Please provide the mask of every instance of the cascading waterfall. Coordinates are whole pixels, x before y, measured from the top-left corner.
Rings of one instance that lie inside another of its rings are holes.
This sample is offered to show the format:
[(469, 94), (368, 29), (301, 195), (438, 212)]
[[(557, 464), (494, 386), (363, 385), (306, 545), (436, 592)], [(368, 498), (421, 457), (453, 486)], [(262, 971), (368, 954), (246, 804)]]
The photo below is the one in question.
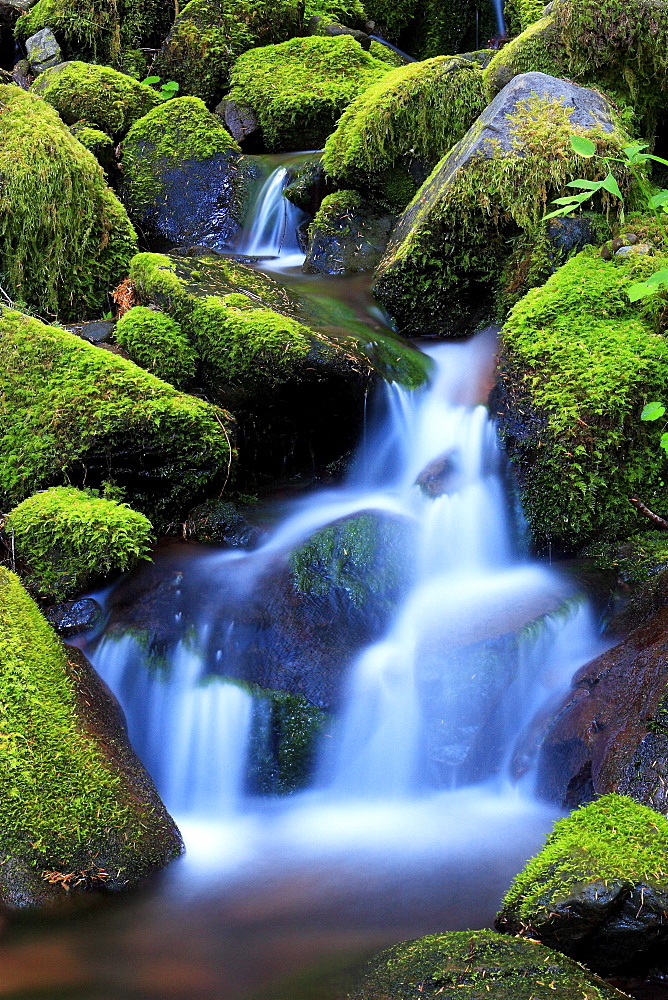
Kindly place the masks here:
[[(283, 192), (289, 181), (289, 169), (283, 156), (281, 164), (272, 169), (260, 184), (248, 212), (247, 221), (237, 241), (236, 253), (246, 256), (280, 261), (282, 267), (301, 266), (304, 258), (297, 236), (298, 227), (307, 217), (304, 212), (284, 197)], [(306, 151), (289, 158), (296, 162), (313, 154)]]

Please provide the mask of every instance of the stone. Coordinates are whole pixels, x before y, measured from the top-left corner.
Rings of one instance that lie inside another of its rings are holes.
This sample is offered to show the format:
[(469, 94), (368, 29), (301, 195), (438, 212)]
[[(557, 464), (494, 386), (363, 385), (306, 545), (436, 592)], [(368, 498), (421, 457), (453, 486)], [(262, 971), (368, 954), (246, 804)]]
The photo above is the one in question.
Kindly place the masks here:
[(252, 110), (239, 102), (226, 98), (216, 106), (215, 113), (224, 120), (227, 129), (243, 150), (250, 153), (261, 153), (264, 149), (264, 144), (261, 127)]
[(84, 598), (79, 600), (63, 602), (48, 608), (45, 612), (45, 617), (59, 635), (69, 637), (91, 630), (101, 623), (103, 612), (97, 601), (92, 598)]
[(375, 209), (356, 192), (346, 191), (335, 193), (326, 197), (309, 229), (309, 243), (303, 270), (310, 274), (324, 273), (340, 275), (373, 270), (381, 259), (395, 222), (395, 216)]
[(59, 44), (50, 28), (44, 28), (28, 38), (25, 43), (28, 61), (35, 76), (57, 65), (62, 62), (62, 54)]
[(324, 26), (321, 30), (321, 34), (332, 37), (343, 35), (350, 35), (354, 40), (358, 42), (365, 51), (369, 51), (372, 39), (367, 33), (341, 25), (337, 23), (332, 23)]
[(101, 321), (92, 321), (67, 328), (73, 333), (92, 343), (96, 344), (109, 342), (113, 336), (115, 328), (115, 321), (109, 320), (103, 320)]
[(622, 246), (615, 251), (615, 256), (620, 257), (649, 256), (654, 255), (655, 249), (652, 245), (645, 243), (636, 243), (638, 244)]

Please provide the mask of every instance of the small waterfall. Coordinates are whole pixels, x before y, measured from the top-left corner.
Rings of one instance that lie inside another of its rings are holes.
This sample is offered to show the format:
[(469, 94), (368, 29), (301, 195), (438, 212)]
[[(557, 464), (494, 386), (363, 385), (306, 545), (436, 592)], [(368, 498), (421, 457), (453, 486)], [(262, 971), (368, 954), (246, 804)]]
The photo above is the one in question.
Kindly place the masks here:
[[(282, 267), (300, 267), (305, 258), (297, 238), (297, 228), (307, 217), (305, 213), (286, 198), (282, 192), (289, 182), (289, 171), (286, 166), (280, 165), (273, 169), (262, 183), (248, 213), (247, 222), (237, 242), (236, 252), (244, 256), (275, 259)], [(304, 156), (312, 154), (298, 154)]]
[(503, 0), (492, 0), (496, 16), (498, 33), (498, 38), (502, 39), (506, 39), (507, 35), (507, 31), (504, 14), (504, 5)]

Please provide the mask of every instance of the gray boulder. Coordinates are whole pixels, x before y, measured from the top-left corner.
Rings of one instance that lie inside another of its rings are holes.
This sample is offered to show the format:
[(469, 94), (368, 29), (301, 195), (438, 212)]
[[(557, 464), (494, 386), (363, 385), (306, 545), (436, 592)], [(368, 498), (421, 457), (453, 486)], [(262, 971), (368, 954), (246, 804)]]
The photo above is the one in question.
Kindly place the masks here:
[(44, 28), (27, 39), (25, 44), (28, 60), (35, 76), (57, 65), (62, 62), (62, 54), (59, 44), (50, 28)]

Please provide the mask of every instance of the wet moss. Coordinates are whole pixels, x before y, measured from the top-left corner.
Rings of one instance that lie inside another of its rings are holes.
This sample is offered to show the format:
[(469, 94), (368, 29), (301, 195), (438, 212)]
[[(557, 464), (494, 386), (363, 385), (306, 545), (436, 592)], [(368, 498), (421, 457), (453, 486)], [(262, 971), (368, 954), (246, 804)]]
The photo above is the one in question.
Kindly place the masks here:
[(260, 123), (267, 149), (281, 151), (321, 148), (346, 106), (364, 90), (389, 71), (388, 64), (372, 57), (349, 35), (333, 37), (295, 38), (283, 43), (245, 52), (236, 62), (231, 75), (231, 99), (251, 108)]
[(111, 137), (97, 128), (91, 126), (83, 120), (70, 127), (70, 132), (77, 141), (93, 155), (105, 172), (107, 178), (114, 169), (116, 161), (115, 160), (114, 143)]
[(55, 487), (30, 497), (11, 510), (5, 519), (4, 530), (10, 540), (12, 553), (25, 570), (21, 573), (28, 587), (33, 593), (59, 601), (88, 589), (93, 583), (110, 575), (128, 571), (140, 560), (149, 557), (154, 536), (152, 526), (146, 517), (126, 505), (69, 487)]
[(136, 250), (136, 236), (125, 211), (105, 181), (103, 171), (91, 153), (75, 140), (54, 109), (36, 96), (13, 86), (1, 85), (0, 90), (0, 172), (3, 178), (3, 194), (0, 206), (0, 270), (2, 287), (15, 299), (43, 313), (57, 314), (63, 320), (99, 315), (106, 306), (107, 288), (122, 279)]
[(196, 368), (196, 352), (173, 318), (154, 310), (139, 305), (128, 311), (118, 322), (115, 329), (115, 339), (128, 353), (134, 362), (151, 373), (177, 387), (182, 387), (193, 381)]
[(327, 719), (326, 714), (301, 695), (295, 695), (286, 691), (261, 688), (256, 685), (245, 685), (255, 699), (254, 714), (251, 739), (249, 784), (254, 791), (266, 794), (290, 794), (305, 788), (313, 775), (318, 739)]

